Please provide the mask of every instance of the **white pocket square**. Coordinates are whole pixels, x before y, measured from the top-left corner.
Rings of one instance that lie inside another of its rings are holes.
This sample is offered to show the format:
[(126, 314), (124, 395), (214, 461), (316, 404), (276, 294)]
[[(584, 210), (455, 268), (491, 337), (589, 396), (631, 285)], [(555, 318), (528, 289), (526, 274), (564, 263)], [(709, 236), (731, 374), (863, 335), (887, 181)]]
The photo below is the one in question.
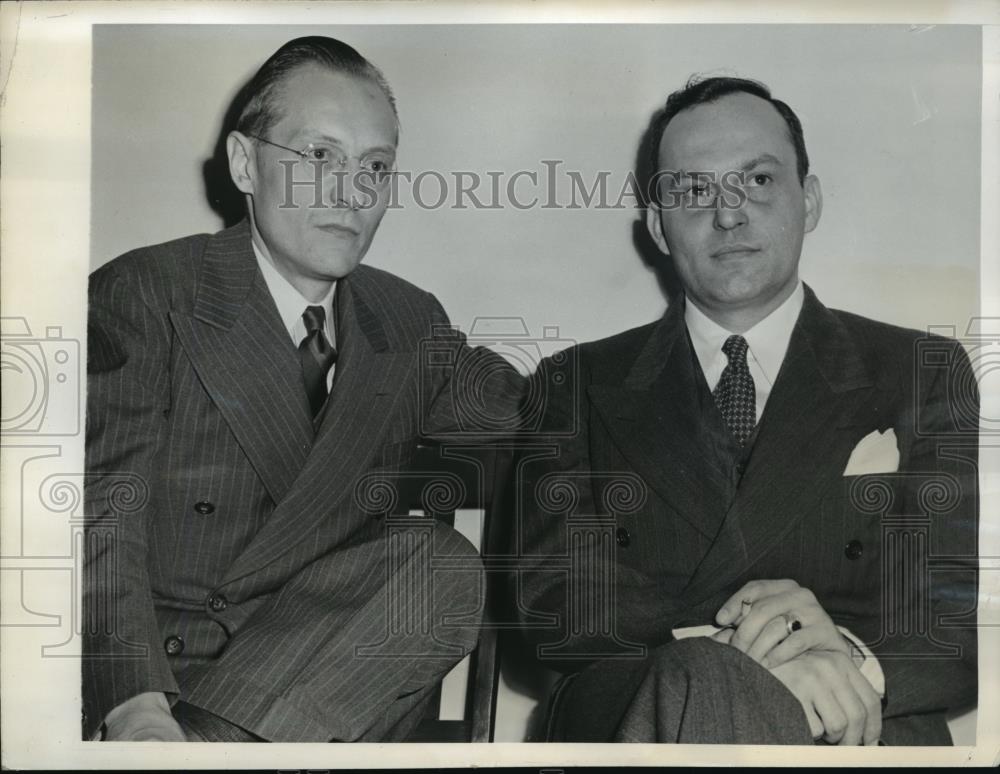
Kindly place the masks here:
[(893, 428), (889, 428), (883, 433), (876, 430), (861, 439), (852, 452), (842, 475), (849, 476), (897, 472), (899, 464), (899, 453), (896, 436)]

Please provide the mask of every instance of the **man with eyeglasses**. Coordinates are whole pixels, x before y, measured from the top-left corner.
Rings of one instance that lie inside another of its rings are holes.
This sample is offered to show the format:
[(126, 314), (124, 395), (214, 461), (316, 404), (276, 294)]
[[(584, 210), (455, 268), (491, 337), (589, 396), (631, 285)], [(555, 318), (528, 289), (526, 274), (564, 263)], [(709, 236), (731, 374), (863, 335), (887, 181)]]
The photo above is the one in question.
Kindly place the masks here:
[[(553, 392), (542, 427), (559, 453), (523, 461), (523, 541), (534, 567), (519, 574), (519, 605), (541, 660), (566, 672), (553, 697), (550, 737), (553, 741), (784, 744), (951, 744), (944, 713), (976, 699), (976, 572), (978, 392), (968, 357), (959, 343), (826, 308), (798, 277), (803, 238), (817, 226), (823, 204), (819, 180), (810, 172), (801, 124), (793, 111), (757, 81), (719, 77), (693, 81), (671, 95), (649, 128), (654, 174), (646, 225), (656, 245), (670, 260), (682, 287), (661, 321), (577, 348), (578, 372)], [(584, 420), (577, 434), (558, 435), (575, 416)], [(536, 377), (545, 382), (553, 363), (543, 360)]]
[[(473, 546), (440, 522), (409, 536), (388, 534), (383, 502), (365, 488), (406, 467), (420, 438), (475, 437), (477, 415), (492, 433), (514, 428), (524, 383), (511, 366), (493, 352), (466, 346), (433, 296), (388, 273), (360, 265), (386, 210), (398, 136), (395, 102), (383, 75), (354, 49), (328, 37), (291, 40), (270, 57), (244, 89), (238, 122), (226, 141), (230, 174), (246, 203), (246, 220), (232, 228), (132, 251), (94, 272), (90, 284), (87, 443), (87, 557), (84, 571), (85, 633), (83, 670), (84, 738), (109, 740), (322, 742), (400, 740), (414, 727), (441, 677), (477, 642), (482, 568)], [(453, 368), (421, 368), (427, 340)], [(451, 568), (431, 571), (431, 559)]]

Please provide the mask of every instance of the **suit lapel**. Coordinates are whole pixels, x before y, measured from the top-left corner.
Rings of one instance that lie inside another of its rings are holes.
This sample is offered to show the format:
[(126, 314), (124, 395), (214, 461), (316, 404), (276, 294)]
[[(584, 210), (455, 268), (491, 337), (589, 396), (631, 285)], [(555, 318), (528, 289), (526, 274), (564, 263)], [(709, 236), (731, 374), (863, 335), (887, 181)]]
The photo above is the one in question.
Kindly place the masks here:
[(715, 535), (724, 515), (726, 475), (713, 461), (716, 456), (704, 447), (708, 440), (700, 424), (701, 411), (692, 351), (684, 326), (683, 298), (671, 303), (664, 317), (654, 328), (646, 345), (621, 384), (599, 384), (588, 386), (588, 393), (618, 449), (645, 481), (678, 515), (709, 538)]
[(858, 438), (857, 425), (874, 425), (879, 408), (872, 376), (844, 326), (806, 287), (805, 301), (759, 427), (757, 438), (736, 496), (718, 536), (691, 579), (686, 592), (689, 598), (707, 597), (736, 580), (787, 534), (802, 518), (813, 512), (828, 488), (841, 480), (845, 462)]
[(307, 465), (333, 480), (331, 492), (351, 487), (369, 465), (374, 453), (391, 427), (392, 411), (404, 391), (403, 386), (414, 365), (413, 352), (392, 352), (381, 320), (372, 307), (370, 277), (361, 269), (342, 282), (345, 286), (338, 304), (338, 340), (340, 351), (333, 388), (318, 430), (314, 450)]
[(170, 319), (179, 340), (211, 398), (229, 426), (275, 503), (282, 501), (302, 467), (312, 442), (311, 417), (294, 348), (257, 266), (250, 239), (249, 227), (245, 222), (212, 236), (205, 250), (192, 315), (172, 311)]
[[(389, 352), (389, 342), (380, 318), (374, 311), (371, 281), (362, 268), (339, 282), (337, 332), (338, 354), (334, 384), (310, 453), (287, 497), (281, 501), (267, 522), (227, 572), (224, 582), (229, 583), (272, 563), (308, 535), (315, 533), (334, 516), (334, 509), (338, 504), (355, 496), (355, 488), (370, 467), (379, 447), (395, 421), (394, 408), (406, 390), (404, 385), (414, 369), (414, 352)], [(351, 527), (350, 519), (341, 519), (345, 531)]]

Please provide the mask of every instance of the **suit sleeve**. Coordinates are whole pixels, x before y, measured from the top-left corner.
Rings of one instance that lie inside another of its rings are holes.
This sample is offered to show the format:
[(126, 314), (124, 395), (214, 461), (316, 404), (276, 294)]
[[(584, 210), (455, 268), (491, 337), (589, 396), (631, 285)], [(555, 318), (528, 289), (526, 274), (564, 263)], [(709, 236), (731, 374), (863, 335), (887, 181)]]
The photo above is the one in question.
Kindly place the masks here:
[(512, 482), (515, 526), (512, 533), (520, 568), (510, 577), (511, 592), (525, 639), (534, 650), (534, 657), (551, 669), (574, 672), (600, 656), (634, 651), (634, 643), (625, 642), (619, 631), (621, 615), (612, 605), (612, 598), (594, 591), (614, 588), (621, 575), (613, 554), (614, 522), (607, 520), (590, 458), (589, 424), (583, 392), (587, 382), (581, 351), (575, 348), (544, 360), (533, 377), (530, 392), (545, 408), (535, 431), (526, 431), (513, 469)]
[(152, 601), (147, 557), (147, 528), (157, 509), (154, 482), (169, 404), (169, 334), (165, 315), (155, 315), (143, 300), (142, 287), (126, 281), (114, 267), (106, 267), (92, 275), (89, 290), (85, 513), (87, 517), (83, 569), (84, 628), (82, 678), (84, 738), (90, 740), (110, 710), (132, 696), (148, 690), (176, 694), (178, 690), (159, 639)]
[[(921, 358), (919, 343), (913, 375), (915, 415), (907, 418), (915, 429), (909, 450), (902, 450), (902, 470), (913, 483), (906, 488), (903, 514), (928, 515), (926, 549), (919, 552), (927, 557), (926, 571), (905, 573), (903, 551), (897, 554), (894, 576), (904, 578), (898, 603), (886, 609), (890, 619), (883, 622), (884, 629), (904, 636), (890, 636), (881, 648), (873, 648), (886, 678), (886, 718), (967, 706), (977, 699), (977, 631), (976, 627), (978, 515), (978, 388), (968, 356), (959, 343), (936, 338), (921, 340), (934, 348), (933, 357)], [(933, 372), (920, 359), (936, 365)]]
[(445, 312), (435, 297), (429, 296), (431, 307), (431, 334), (421, 341), (419, 354), (421, 422), (421, 437), (443, 442), (453, 441), (468, 442), (513, 439), (522, 423), (522, 403), (525, 399), (528, 382), (505, 358), (484, 346), (469, 346), (465, 335), (451, 326)]

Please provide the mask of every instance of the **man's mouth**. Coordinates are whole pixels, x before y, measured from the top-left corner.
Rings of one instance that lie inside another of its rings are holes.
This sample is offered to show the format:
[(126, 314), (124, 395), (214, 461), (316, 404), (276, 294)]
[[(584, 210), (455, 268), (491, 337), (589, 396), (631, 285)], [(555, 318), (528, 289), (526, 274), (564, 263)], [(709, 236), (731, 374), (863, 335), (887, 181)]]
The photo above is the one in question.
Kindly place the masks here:
[(712, 258), (720, 258), (730, 256), (748, 255), (759, 251), (759, 248), (745, 244), (734, 244), (727, 245), (719, 249), (712, 253)]
[(359, 235), (359, 230), (346, 224), (330, 223), (328, 224), (322, 224), (317, 226), (319, 229), (335, 235), (347, 237), (348, 236), (353, 237)]

